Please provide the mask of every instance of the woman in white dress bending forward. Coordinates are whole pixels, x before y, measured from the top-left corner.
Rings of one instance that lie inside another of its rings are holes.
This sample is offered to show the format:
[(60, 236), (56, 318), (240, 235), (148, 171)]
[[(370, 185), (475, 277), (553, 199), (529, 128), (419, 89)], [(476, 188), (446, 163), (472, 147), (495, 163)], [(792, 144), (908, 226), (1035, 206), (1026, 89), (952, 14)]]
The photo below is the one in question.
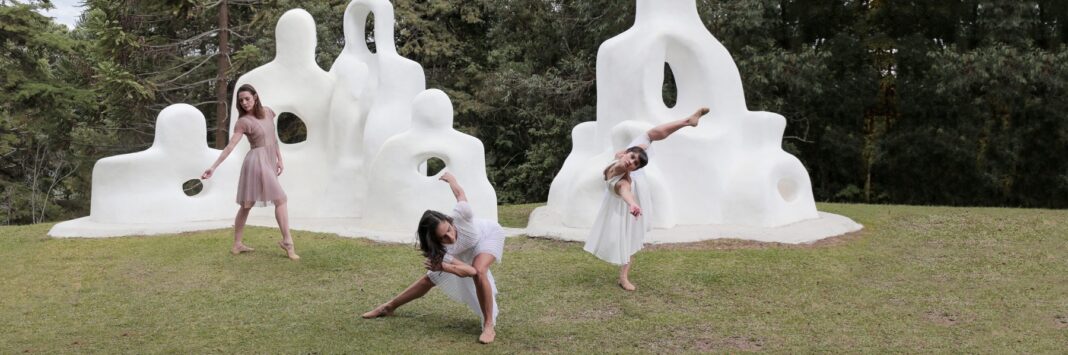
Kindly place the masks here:
[(635, 171), (647, 165), (651, 152), (651, 142), (665, 139), (676, 131), (687, 126), (697, 126), (700, 118), (709, 112), (709, 108), (702, 108), (689, 117), (659, 125), (640, 135), (631, 142), (626, 149), (615, 154), (615, 160), (603, 170), (603, 178), (607, 187), (596, 219), (583, 249), (607, 262), (621, 266), (618, 283), (624, 290), (634, 291), (637, 287), (629, 281), (629, 272), (631, 268), (632, 255), (643, 247), (645, 233), (650, 229), (641, 207), (647, 201), (641, 201), (643, 194), (638, 192), (645, 187)]
[(452, 174), (446, 172), (439, 179), (448, 183), (457, 200), (451, 217), (433, 210), (427, 210), (421, 218), (417, 231), (420, 249), (426, 260), (423, 265), (429, 272), (391, 300), (364, 314), (362, 318), (373, 318), (389, 316), (399, 307), (426, 294), (430, 289), (436, 286), (448, 295), (453, 300), (467, 304), (482, 319), (482, 332), (478, 340), (482, 344), (491, 343), (495, 338), (494, 326), (498, 311), (495, 299), (497, 292), (489, 266), (501, 260), (505, 235), (500, 225), (496, 221), (475, 218), (463, 190)]

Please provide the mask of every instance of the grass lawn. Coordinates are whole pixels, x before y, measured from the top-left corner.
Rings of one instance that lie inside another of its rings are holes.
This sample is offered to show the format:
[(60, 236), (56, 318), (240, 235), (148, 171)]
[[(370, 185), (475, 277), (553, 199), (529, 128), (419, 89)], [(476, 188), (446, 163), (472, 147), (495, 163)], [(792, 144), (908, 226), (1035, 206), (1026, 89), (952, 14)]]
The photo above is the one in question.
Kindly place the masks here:
[[(673, 352), (677, 351), (876, 352), (1054, 353), (1068, 350), (1068, 211), (821, 204), (819, 209), (851, 217), (867, 227), (856, 235), (808, 246), (788, 246), (729, 241), (653, 247), (638, 254), (632, 278), (640, 290), (628, 294), (615, 285), (616, 269), (582, 251), (580, 244), (529, 238), (509, 238), (502, 264), (493, 267), (499, 288), (498, 342), (487, 346), (477, 344), (478, 318), (466, 308), (435, 291), (399, 310), (394, 318), (363, 320), (358, 315), (388, 299), (423, 274), (420, 257), (411, 245), (392, 245), (299, 231), (294, 234), (302, 261), (289, 262), (275, 245), (276, 230), (252, 227), (246, 242), (258, 251), (237, 257), (229, 255), (230, 230), (221, 230), (164, 236), (103, 239), (51, 239), (45, 235), (51, 224), (0, 227), (0, 353), (76, 352), (175, 353), (540, 352)], [(501, 207), (502, 222), (520, 227), (532, 205)]]

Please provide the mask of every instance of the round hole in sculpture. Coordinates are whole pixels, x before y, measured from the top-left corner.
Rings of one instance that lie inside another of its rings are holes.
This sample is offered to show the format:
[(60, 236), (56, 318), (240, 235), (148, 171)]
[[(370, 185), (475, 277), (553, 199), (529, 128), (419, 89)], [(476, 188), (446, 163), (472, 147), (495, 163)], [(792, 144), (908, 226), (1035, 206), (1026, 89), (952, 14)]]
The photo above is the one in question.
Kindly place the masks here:
[(374, 20), (374, 13), (368, 13), (366, 20), (365, 27), (365, 43), (368, 49), (372, 53), (377, 53), (376, 43), (375, 43)]
[(674, 75), (669, 64), (665, 62), (664, 67), (664, 78), (662, 88), (662, 97), (665, 107), (672, 108), (677, 104), (678, 90)]
[(182, 188), (185, 195), (192, 197), (197, 195), (202, 192), (203, 188), (203, 183), (198, 179), (191, 179), (186, 181), (182, 184)]
[(303, 120), (298, 116), (289, 112), (284, 112), (278, 116), (277, 123), (277, 128), (279, 139), (282, 143), (291, 144), (299, 143), (305, 141), (307, 137), (307, 128)]
[(795, 200), (799, 194), (799, 190), (798, 185), (793, 179), (787, 178), (780, 178), (777, 184), (778, 191), (783, 200), (787, 202), (791, 202)]
[(441, 158), (435, 157), (430, 158), (421, 162), (418, 168), (419, 173), (429, 177), (435, 176), (439, 174), (446, 166), (445, 162)]

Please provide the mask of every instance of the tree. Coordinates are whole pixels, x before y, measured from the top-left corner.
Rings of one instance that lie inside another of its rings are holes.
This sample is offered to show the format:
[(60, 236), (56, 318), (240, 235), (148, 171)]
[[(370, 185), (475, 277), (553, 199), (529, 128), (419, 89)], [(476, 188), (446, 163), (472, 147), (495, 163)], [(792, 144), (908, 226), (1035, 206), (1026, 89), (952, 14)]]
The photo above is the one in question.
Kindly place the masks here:
[(84, 167), (91, 164), (93, 149), (78, 138), (92, 137), (97, 115), (97, 96), (89, 88), (93, 70), (79, 53), (85, 50), (86, 43), (69, 34), (64, 27), (39, 14), (35, 10), (49, 8), (49, 3), (42, 0), (0, 5), (0, 86), (6, 94), (0, 96), (0, 164), (3, 168), (0, 180), (3, 196), (1, 205), (4, 223), (35, 223), (68, 215), (58, 203), (70, 202), (76, 205), (86, 204), (82, 191), (86, 183)]

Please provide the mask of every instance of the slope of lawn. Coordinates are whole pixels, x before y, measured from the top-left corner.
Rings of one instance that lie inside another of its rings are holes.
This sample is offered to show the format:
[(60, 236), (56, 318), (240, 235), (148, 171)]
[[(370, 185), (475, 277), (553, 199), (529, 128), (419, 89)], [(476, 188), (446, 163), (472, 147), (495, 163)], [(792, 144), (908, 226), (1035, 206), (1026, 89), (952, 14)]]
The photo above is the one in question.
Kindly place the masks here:
[[(503, 262), (493, 268), (499, 289), (498, 341), (490, 345), (477, 345), (478, 317), (436, 291), (400, 309), (394, 318), (363, 320), (358, 315), (395, 295), (422, 274), (421, 259), (411, 245), (382, 244), (318, 233), (294, 232), (301, 261), (289, 262), (275, 245), (277, 230), (251, 227), (246, 242), (257, 251), (239, 256), (229, 256), (230, 230), (220, 230), (164, 236), (102, 239), (52, 239), (45, 235), (51, 224), (0, 227), (0, 350), (4, 353), (74, 352), (185, 353), (530, 352), (608, 353), (697, 351), (1050, 353), (1068, 350), (1068, 211), (1041, 210), (821, 204), (819, 209), (848, 216), (867, 227), (860, 233), (811, 245), (795, 246), (726, 241), (649, 247), (637, 255), (632, 278), (640, 290), (628, 294), (615, 285), (616, 269), (582, 251), (580, 244), (521, 237), (508, 239)], [(508, 226), (521, 227), (533, 205), (501, 206), (501, 221)]]

